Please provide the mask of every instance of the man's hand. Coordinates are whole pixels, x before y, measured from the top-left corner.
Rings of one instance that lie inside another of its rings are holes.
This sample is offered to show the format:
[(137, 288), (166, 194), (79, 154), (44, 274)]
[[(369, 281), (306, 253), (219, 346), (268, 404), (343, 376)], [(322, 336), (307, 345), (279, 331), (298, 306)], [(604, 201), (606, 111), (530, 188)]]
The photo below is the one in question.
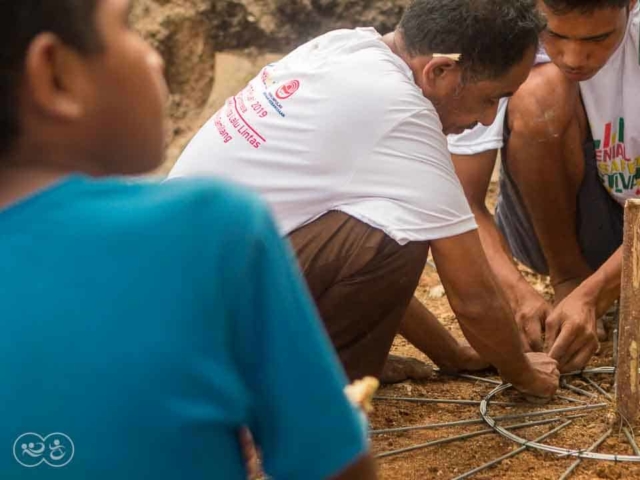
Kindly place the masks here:
[(545, 351), (559, 363), (561, 372), (567, 372), (581, 370), (596, 352), (599, 346), (596, 323), (596, 308), (595, 304), (582, 296), (577, 291), (560, 302), (548, 318), (546, 322)]
[(239, 433), (239, 439), (245, 463), (245, 467), (247, 472), (247, 480), (257, 480), (262, 477), (262, 469), (261, 469), (259, 456), (251, 432), (246, 428), (242, 428)]
[(511, 382), (518, 391), (527, 396), (548, 400), (552, 398), (559, 386), (559, 382), (560, 374), (557, 361), (546, 354), (542, 353), (527, 353), (526, 355), (531, 367), (531, 371), (522, 379)]
[(485, 360), (469, 345), (463, 342), (459, 347), (459, 370), (466, 371), (477, 371), (484, 370), (492, 366)]
[(547, 318), (552, 311), (551, 305), (540, 295), (536, 292), (531, 292), (520, 302), (515, 312), (515, 318), (518, 325), (524, 348), (526, 352), (542, 352), (544, 346), (542, 332)]

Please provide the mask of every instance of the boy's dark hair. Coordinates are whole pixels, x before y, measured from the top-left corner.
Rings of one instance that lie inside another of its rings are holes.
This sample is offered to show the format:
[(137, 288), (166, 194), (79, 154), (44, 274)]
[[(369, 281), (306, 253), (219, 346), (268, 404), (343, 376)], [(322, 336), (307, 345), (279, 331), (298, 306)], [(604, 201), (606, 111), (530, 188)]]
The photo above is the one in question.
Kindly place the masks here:
[(0, 154), (7, 153), (20, 132), (17, 95), (24, 68), (25, 59), (28, 48), (35, 37), (44, 32), (50, 32), (56, 35), (67, 45), (85, 54), (96, 53), (101, 47), (99, 36), (96, 30), (95, 13), (98, 0), (0, 0)]
[(408, 53), (413, 56), (433, 54), (461, 54), (460, 64), (465, 73), (465, 78), (482, 79), (492, 79), (504, 75), (514, 66), (522, 60), (527, 51), (538, 46), (538, 36), (545, 26), (545, 21), (537, 10), (534, 0), (415, 0), (407, 9), (399, 25)]
[(629, 6), (630, 2), (629, 0), (543, 0), (543, 2), (555, 15), (564, 15), (576, 11), (580, 13), (591, 13), (598, 10), (610, 8), (616, 8), (621, 9)]

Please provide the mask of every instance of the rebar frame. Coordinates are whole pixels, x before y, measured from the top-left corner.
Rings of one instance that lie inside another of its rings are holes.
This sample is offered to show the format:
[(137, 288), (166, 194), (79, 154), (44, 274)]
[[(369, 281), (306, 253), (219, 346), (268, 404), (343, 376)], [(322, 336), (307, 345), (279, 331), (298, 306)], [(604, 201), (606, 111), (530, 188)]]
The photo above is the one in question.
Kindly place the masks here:
[[(489, 412), (490, 406), (500, 407), (523, 406), (523, 403), (493, 401), (497, 396), (513, 388), (512, 384), (503, 384), (494, 379), (464, 374), (457, 377), (494, 385), (494, 389), (481, 401), (458, 399), (378, 396), (375, 400), (386, 401), (401, 401), (428, 404), (444, 404), (479, 405), (480, 417), (450, 422), (375, 430), (370, 431), (372, 435), (390, 434), (449, 427), (486, 423), (490, 428), (434, 440), (423, 443), (378, 454), (376, 458), (382, 459), (434, 446), (447, 444), (496, 432), (521, 447), (459, 476), (455, 480), (462, 480), (529, 449), (551, 453), (561, 457), (573, 457), (577, 460), (564, 472), (560, 480), (568, 479), (584, 459), (619, 462), (640, 462), (640, 450), (634, 438), (633, 432), (626, 426), (620, 428), (635, 455), (624, 455), (597, 453), (596, 450), (612, 435), (613, 429), (609, 430), (587, 449), (575, 449), (553, 446), (542, 443), (545, 439), (570, 425), (575, 419), (587, 416), (581, 412), (605, 409), (611, 406), (609, 402), (589, 403), (568, 397), (556, 396), (557, 398), (584, 404), (579, 406), (530, 411), (521, 413), (492, 416)], [(613, 396), (592, 379), (591, 375), (613, 375), (616, 367), (598, 367), (562, 375), (562, 387), (592, 400), (604, 398), (612, 403)], [(559, 422), (565, 423), (532, 441), (523, 438), (512, 431)], [(561, 414), (552, 418), (509, 425), (499, 425), (498, 421), (525, 419)], [(591, 392), (567, 383), (569, 377), (578, 377), (595, 391)], [(568, 413), (575, 413), (570, 416), (564, 416)]]
[[(578, 449), (571, 449), (543, 444), (538, 441), (530, 441), (519, 436), (498, 425), (496, 420), (498, 417), (493, 418), (489, 413), (489, 406), (493, 398), (497, 395), (512, 388), (512, 384), (505, 384), (497, 387), (487, 395), (480, 405), (480, 413), (482, 417), (487, 423), (495, 431), (504, 437), (523, 446), (564, 457), (569, 456), (581, 459), (588, 459), (604, 461), (623, 462), (640, 462), (640, 455), (624, 455), (597, 453), (593, 451)], [(577, 373), (613, 373), (614, 368), (595, 369)], [(604, 408), (610, 406), (607, 402), (588, 406), (594, 408)]]

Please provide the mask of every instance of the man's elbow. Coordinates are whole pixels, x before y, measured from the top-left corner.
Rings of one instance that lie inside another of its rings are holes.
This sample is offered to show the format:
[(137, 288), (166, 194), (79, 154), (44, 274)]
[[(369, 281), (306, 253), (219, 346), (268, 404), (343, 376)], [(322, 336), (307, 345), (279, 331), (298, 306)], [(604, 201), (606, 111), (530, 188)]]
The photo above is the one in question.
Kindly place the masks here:
[(449, 303), (459, 321), (473, 321), (484, 318), (489, 315), (496, 315), (504, 309), (504, 304), (500, 300), (496, 292), (491, 289), (475, 289), (471, 292), (463, 296), (454, 295), (449, 297)]

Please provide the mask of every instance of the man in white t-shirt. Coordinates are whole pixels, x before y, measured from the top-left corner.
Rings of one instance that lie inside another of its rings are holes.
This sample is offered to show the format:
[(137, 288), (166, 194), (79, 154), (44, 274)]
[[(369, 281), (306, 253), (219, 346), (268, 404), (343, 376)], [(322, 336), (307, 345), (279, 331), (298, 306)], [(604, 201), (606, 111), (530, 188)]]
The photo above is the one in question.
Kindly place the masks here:
[[(399, 331), (443, 368), (453, 370), (486, 365), (473, 350), (458, 343), (413, 295), (430, 247), (452, 306), (471, 345), (507, 379), (522, 390), (545, 398), (557, 388), (557, 368), (546, 354), (525, 355), (509, 307), (497, 286), (480, 245), (476, 224), (450, 160), (444, 133), (461, 132), (477, 123), (492, 124), (500, 98), (511, 95), (526, 78), (531, 67), (543, 23), (530, 0), (447, 0), (417, 0), (408, 8), (397, 31), (382, 38), (373, 28), (333, 31), (302, 46), (277, 63), (268, 66), (209, 120), (188, 146), (170, 176), (217, 175), (240, 182), (262, 194), (274, 210), (282, 233), (290, 240), (327, 329), (350, 378), (381, 373), (395, 334)], [(501, 48), (508, 40), (511, 49)]]
[[(502, 101), (496, 121), (488, 128), (480, 127), (449, 138), (449, 147), (458, 173), (479, 225), (482, 242), (493, 269), (507, 295), (526, 342), (535, 351), (545, 350), (560, 363), (562, 371), (572, 371), (584, 367), (598, 347), (598, 339), (607, 336), (598, 321), (620, 295), (623, 206), (626, 199), (640, 197), (640, 85), (639, 42), (640, 10), (635, 0), (538, 0), (538, 7), (549, 23), (541, 38), (546, 55), (541, 54), (527, 81), (509, 101)], [(555, 306), (551, 305), (524, 280), (513, 263), (511, 254), (537, 272), (550, 275), (555, 294)], [(495, 223), (485, 205), (485, 197), (499, 148), (502, 152), (501, 190)]]

